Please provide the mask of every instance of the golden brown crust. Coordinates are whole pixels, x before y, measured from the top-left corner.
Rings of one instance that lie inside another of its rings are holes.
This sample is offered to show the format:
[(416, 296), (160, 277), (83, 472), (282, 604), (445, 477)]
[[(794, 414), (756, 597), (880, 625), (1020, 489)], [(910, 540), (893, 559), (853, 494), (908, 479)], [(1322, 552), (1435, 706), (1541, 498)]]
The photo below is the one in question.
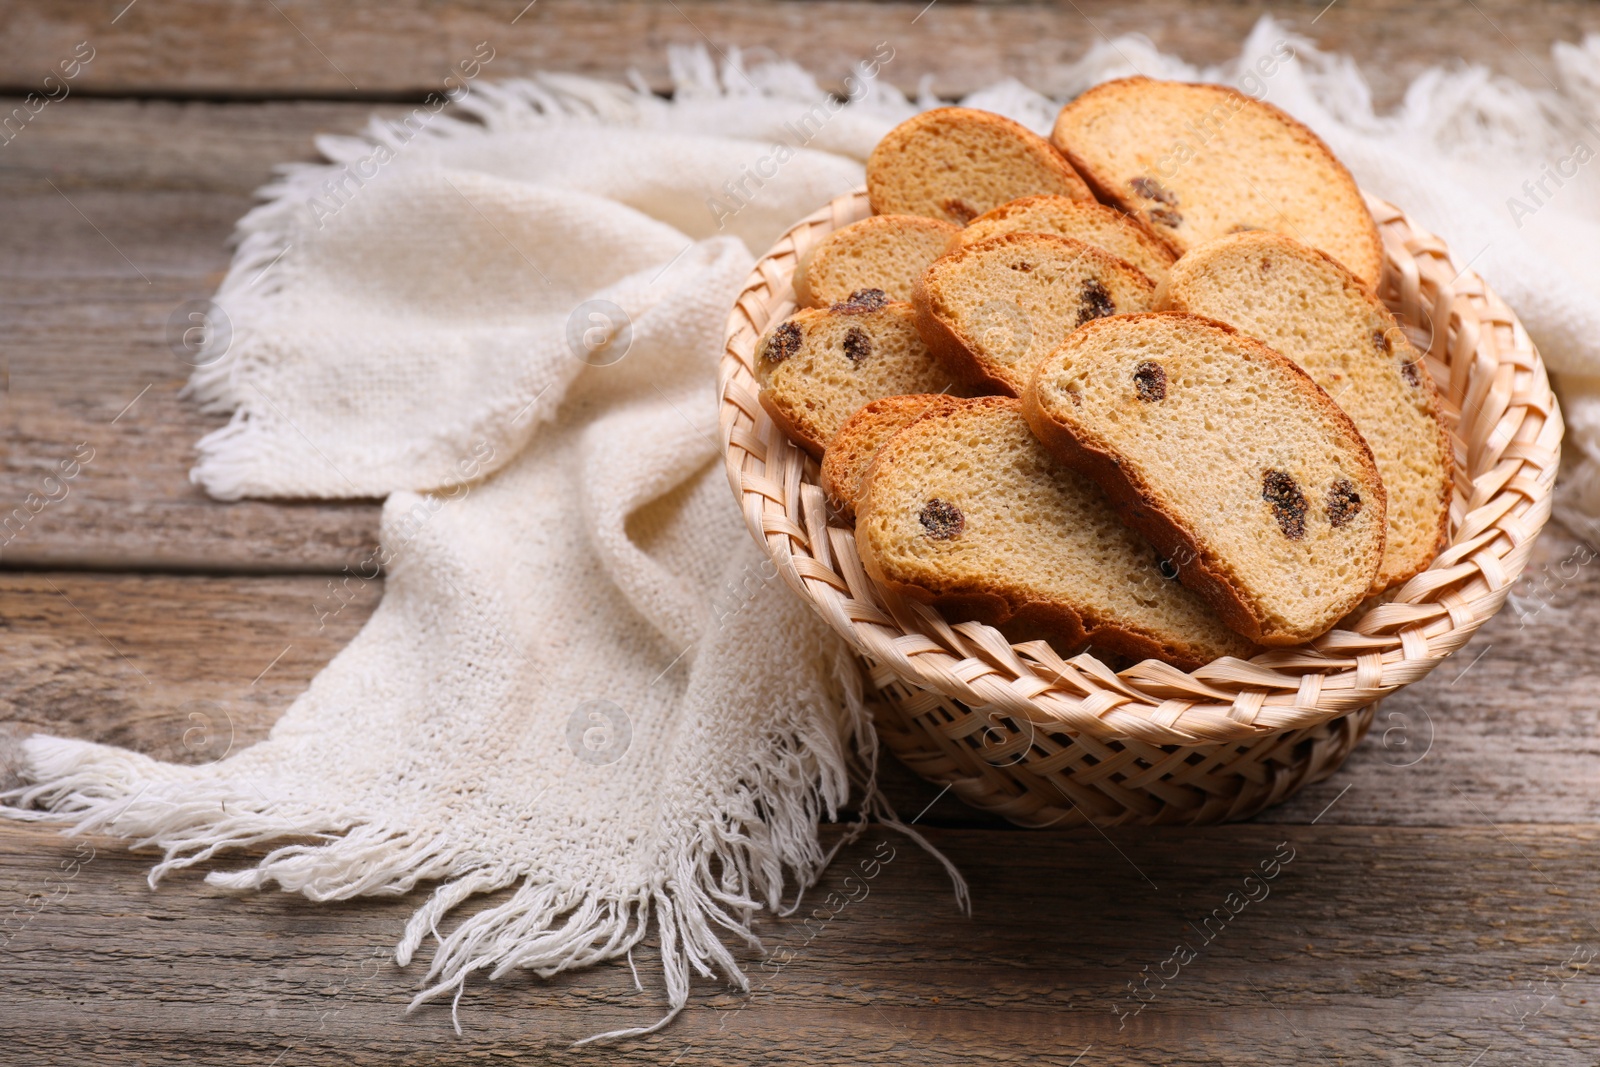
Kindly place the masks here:
[(799, 446), (810, 455), (820, 461), (824, 456), (827, 442), (815, 440), (791, 414), (779, 398), (775, 397), (769, 389), (761, 389), (758, 395), (758, 402), (777, 426), (789, 440)]
[[(1261, 620), (1237, 592), (1220, 561), (1204, 553), (1190, 531), (1176, 520), (1150, 505), (1147, 486), (1138, 477), (1127, 475), (1117, 454), (1078, 438), (1041, 409), (1036, 390), (1030, 388), (1023, 397), (1023, 413), (1034, 433), (1053, 455), (1100, 486), (1121, 519), (1148, 541), (1157, 552), (1178, 570), (1179, 579), (1203, 598), (1229, 628), (1260, 644)], [(1043, 373), (1043, 362), (1034, 374)]]
[[(1100, 212), (1115, 219), (1116, 224), (1126, 226), (1151, 257), (1158, 260), (1165, 267), (1170, 267), (1177, 257), (1163, 239), (1144, 221), (1114, 205), (1050, 195), (1036, 195), (1019, 198), (1001, 205), (972, 220), (967, 227), (956, 230), (949, 247), (950, 251), (1000, 235), (985, 233), (988, 223), (999, 223), (1054, 201), (1063, 202), (1063, 210)], [(1115, 255), (1113, 251), (1086, 236), (1055, 231), (1019, 231), (1014, 232), (1047, 232), (1080, 239)], [(1146, 274), (1137, 264), (1129, 262), (1129, 266)]]
[(969, 392), (1012, 396), (1015, 391), (1008, 383), (987, 373), (964, 337), (931, 308), (924, 285), (926, 279), (926, 275), (917, 283), (912, 302), (916, 309), (916, 329), (929, 350), (950, 375)]
[[(1045, 639), (1056, 650), (1070, 656), (1084, 646), (1091, 645), (1134, 660), (1159, 659), (1187, 672), (1213, 662), (1213, 656), (1207, 651), (1156, 640), (1150, 636), (1105, 622), (1091, 623), (1065, 605), (1031, 599), (998, 585), (994, 590), (931, 591), (919, 585), (897, 581), (887, 575), (866, 541), (857, 541), (858, 553), (866, 572), (880, 584), (904, 598), (935, 607), (950, 620), (961, 621), (971, 620), (997, 628), (1011, 640)], [(1256, 650), (1244, 644), (1229, 654), (1248, 659)]]
[[(1381, 570), (1369, 590), (1369, 595), (1376, 595), (1401, 585), (1429, 567), (1432, 561), (1449, 544), (1449, 513), (1454, 481), (1453, 446), (1444, 420), (1438, 388), (1426, 366), (1425, 356), (1411, 345), (1393, 312), (1345, 266), (1326, 252), (1277, 233), (1251, 234), (1252, 243), (1271, 244), (1282, 255), (1308, 255), (1324, 262), (1345, 279), (1348, 291), (1358, 294), (1370, 311), (1388, 324), (1383, 331), (1387, 337), (1393, 330), (1416, 355), (1418, 385), (1425, 393), (1424, 405), (1435, 428), (1437, 446), (1443, 461), (1443, 480), (1437, 502), (1437, 530), (1431, 551), (1408, 567), (1385, 574)], [(1195, 314), (1177, 291), (1187, 281), (1186, 274), (1197, 275), (1201, 269), (1192, 258), (1174, 267), (1172, 274), (1157, 289), (1153, 302), (1155, 311)], [(1225, 238), (1207, 248), (1220, 248)]]
[[(989, 130), (1020, 148), (1056, 185), (1055, 189), (1037, 188), (1030, 191), (1053, 192), (1082, 199), (1092, 198), (1089, 187), (1052, 143), (1015, 122), (997, 114), (970, 108), (944, 107), (917, 114), (889, 131), (871, 152), (866, 167), (868, 197), (874, 214), (923, 214), (962, 226), (990, 208), (993, 204), (933, 206), (906, 191), (900, 168), (908, 167), (915, 175), (926, 175), (925, 167), (907, 160), (921, 138), (938, 137), (938, 127), (957, 123)], [(1008, 195), (998, 202), (1015, 198)]]
[(951, 389), (951, 379), (925, 348), (915, 329), (915, 311), (911, 303), (895, 301), (837, 304), (827, 309), (803, 308), (768, 330), (757, 343), (755, 366), (759, 403), (788, 438), (819, 461), (841, 425), (863, 405), (882, 397)]
[[(1177, 568), (1180, 580), (1207, 601), (1228, 626), (1263, 647), (1277, 647), (1301, 644), (1308, 638), (1266, 630), (1268, 621), (1241, 593), (1242, 583), (1233, 568), (1215, 554), (1207, 550), (1181, 517), (1165, 513), (1152, 486), (1137, 469), (1123, 463), (1114, 448), (1079, 434), (1045, 410), (1040, 401), (1038, 383), (1049, 364), (1048, 359), (1037, 366), (1023, 401), (1023, 413), (1031, 428), (1051, 453), (1101, 486), (1126, 524), (1146, 539)], [(1351, 419), (1298, 365), (1264, 344), (1225, 323), (1195, 315), (1165, 312), (1118, 317), (1085, 325), (1083, 334), (1136, 320), (1155, 318), (1186, 320), (1197, 328), (1215, 330), (1227, 334), (1235, 344), (1283, 370), (1294, 389), (1342, 428), (1360, 447), (1356, 456), (1363, 469), (1362, 487), (1381, 508), (1386, 508), (1386, 494), (1369, 447)], [(1356, 607), (1366, 594), (1363, 588), (1335, 613), (1340, 617)], [(1381, 560), (1383, 543), (1381, 532), (1368, 564), (1375, 570)]]
[[(1064, 603), (1041, 601), (1022, 590), (992, 581), (984, 589), (960, 585), (937, 589), (895, 579), (885, 569), (869, 537), (857, 537), (857, 549), (864, 568), (875, 581), (903, 597), (938, 608), (951, 619), (979, 621), (1023, 640), (1041, 635), (1060, 651), (1071, 653), (1087, 643), (1136, 660), (1158, 658), (1188, 671), (1213, 661), (1213, 651), (1167, 641), (1102, 620), (1087, 618)], [(916, 425), (949, 413), (928, 412), (903, 428), (881, 448), (865, 475), (860, 508), (869, 509), (873, 477), (883, 463), (893, 462), (894, 445)], [(1022, 413), (1022, 401), (1011, 397), (991, 396), (955, 400), (950, 410), (988, 406), (1000, 411)], [(1245, 658), (1257, 651), (1242, 637), (1228, 653)]]
[[(1454, 490), (1454, 448), (1444, 419), (1437, 386), (1427, 368), (1424, 354), (1418, 351), (1416, 363), (1420, 372), (1421, 386), (1427, 390), (1441, 454), (1445, 458), (1444, 475), (1439, 494), (1437, 532), (1432, 549), (1409, 568), (1394, 573), (1385, 581), (1375, 582), (1369, 593), (1375, 595), (1400, 586), (1429, 568), (1434, 560), (1449, 544), (1450, 507)], [(1392, 313), (1383, 308), (1397, 331), (1401, 328)]]
[[(1079, 107), (1099, 95), (1105, 95), (1122, 88), (1141, 87), (1152, 82), (1147, 76), (1136, 75), (1123, 78), (1108, 80), (1090, 88), (1067, 103), (1058, 114), (1052, 129), (1051, 142), (1085, 182), (1098, 201), (1115, 206), (1131, 215), (1132, 211), (1126, 207), (1115, 185), (1116, 179), (1091, 166), (1076, 152), (1069, 137), (1065, 136), (1063, 129), (1069, 110)], [(1167, 245), (1175, 256), (1182, 256), (1182, 249), (1176, 247), (1163, 235), (1156, 233), (1157, 238)]]
[[(1364, 248), (1361, 262), (1342, 264), (1369, 289), (1375, 289), (1380, 279), (1384, 257), (1381, 239), (1354, 178), (1342, 162), (1312, 130), (1276, 106), (1248, 96), (1231, 87), (1207, 83), (1174, 83), (1137, 76), (1109, 81), (1093, 87), (1065, 105), (1058, 114), (1051, 140), (1100, 200), (1135, 214), (1138, 207), (1128, 195), (1119, 177), (1100, 169), (1073, 145), (1073, 127), (1076, 116), (1107, 97), (1148, 92), (1153, 88), (1167, 90), (1177, 87), (1185, 91), (1211, 94), (1239, 104), (1239, 109), (1255, 108), (1271, 116), (1297, 141), (1314, 151), (1342, 178), (1352, 199), (1351, 207), (1364, 221), (1361, 235)], [(1192, 245), (1157, 231), (1157, 236), (1179, 257)]]
[[(1454, 484), (1453, 445), (1444, 419), (1440, 394), (1426, 363), (1425, 354), (1415, 349), (1406, 338), (1407, 347), (1416, 353), (1415, 365), (1419, 373), (1419, 387), (1425, 391), (1427, 408), (1433, 419), (1440, 453), (1444, 460), (1443, 479), (1440, 491), (1438, 528), (1432, 551), (1409, 568), (1391, 575), (1387, 581), (1375, 582), (1369, 593), (1374, 595), (1397, 587), (1428, 568), (1437, 556), (1449, 544), (1449, 513)], [(1310, 249), (1357, 283), (1356, 289), (1374, 312), (1382, 316), (1388, 323), (1385, 334), (1392, 330), (1405, 337), (1403, 329), (1394, 313), (1370, 290), (1359, 284), (1359, 279), (1333, 257), (1317, 249)]]
[(797, 263), (792, 280), (797, 305), (803, 307), (825, 307), (848, 298), (852, 291), (864, 288), (881, 288), (892, 300), (905, 301), (911, 299), (911, 288), (914, 278), (907, 279), (904, 287), (868, 279), (861, 284), (846, 281), (842, 276), (851, 273), (841, 265), (832, 262), (838, 252), (880, 235), (905, 241), (908, 231), (918, 231), (947, 245), (960, 230), (955, 225), (931, 217), (912, 215), (874, 215), (836, 230), (810, 249)]
[(933, 263), (918, 281), (912, 301), (916, 309), (916, 327), (925, 344), (950, 375), (971, 391), (1016, 397), (1022, 390), (1005, 377), (984, 357), (981, 346), (964, 329), (946, 307), (939, 289), (940, 278), (965, 260), (978, 257), (997, 247), (1035, 248), (1041, 246), (1068, 250), (1093, 264), (1102, 275), (1119, 274), (1152, 296), (1155, 286), (1143, 272), (1105, 250), (1076, 239), (1051, 234), (1013, 233), (1000, 235), (954, 249)]
[[(1454, 460), (1454, 448), (1441, 412), (1436, 412), (1436, 421), (1445, 454), (1451, 461), (1446, 469), (1446, 479), (1442, 487), (1440, 516), (1434, 549), (1428, 560), (1402, 580), (1407, 581), (1429, 568), (1435, 558), (1447, 548), (1450, 542), (1449, 526), (1450, 516), (1450, 506), (1453, 498), (1455, 483)], [(1431, 375), (1427, 375), (1428, 385), (1433, 386)], [(1424, 363), (1424, 373), (1427, 374)]]
[(827, 446), (821, 467), (820, 482), (830, 504), (845, 521), (853, 521), (867, 470), (880, 448), (896, 432), (926, 414), (946, 412), (953, 409), (959, 401), (948, 394), (908, 394), (879, 399), (869, 403), (847, 420)]

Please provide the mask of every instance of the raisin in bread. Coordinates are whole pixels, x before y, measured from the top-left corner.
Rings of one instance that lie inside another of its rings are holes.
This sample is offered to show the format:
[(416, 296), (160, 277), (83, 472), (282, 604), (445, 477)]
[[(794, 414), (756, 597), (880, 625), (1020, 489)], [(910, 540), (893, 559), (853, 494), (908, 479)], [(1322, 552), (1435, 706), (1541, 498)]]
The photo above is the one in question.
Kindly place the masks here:
[(1394, 587), (1425, 569), (1447, 542), (1451, 487), (1451, 445), (1439, 414), (1437, 395), (1420, 353), (1412, 346), (1388, 309), (1335, 260), (1290, 238), (1270, 233), (1245, 233), (1209, 242), (1186, 255), (1157, 293), (1156, 309), (1191, 313), (1226, 322), (1296, 362), (1347, 412), (1372, 449), (1387, 495), (1386, 548), (1372, 592)]
[(1149, 310), (1155, 287), (1142, 272), (1108, 252), (1075, 239), (1043, 234), (1013, 233), (961, 247), (935, 261), (919, 281), (915, 296), (918, 327), (932, 352), (971, 390), (1020, 396), (1035, 365), (1075, 329), (1099, 317)]
[(821, 467), (820, 481), (830, 503), (844, 520), (853, 521), (867, 468), (883, 444), (898, 431), (925, 414), (948, 412), (962, 402), (946, 394), (913, 394), (885, 398), (868, 403), (847, 420), (827, 447)]
[(955, 225), (935, 219), (910, 215), (876, 215), (838, 229), (813, 247), (798, 263), (793, 280), (797, 303), (802, 306), (823, 307), (848, 300), (851, 294), (866, 289), (881, 289), (894, 301), (910, 301), (916, 280), (933, 260), (944, 253), (959, 230)]
[(1052, 234), (1078, 239), (1103, 249), (1133, 265), (1157, 285), (1164, 279), (1175, 256), (1149, 228), (1135, 218), (1099, 203), (1058, 196), (1033, 196), (1021, 198), (987, 212), (956, 233), (952, 247), (971, 244), (1006, 233), (1022, 232)]
[(1320, 636), (1364, 598), (1381, 563), (1385, 533), (1385, 492), (1369, 448), (1347, 415), (1295, 363), (1225, 324), (1188, 315), (1152, 314), (1105, 319), (1076, 332), (1040, 365), (1023, 403), (1028, 422), (1050, 452), (1103, 487), (1129, 525), (1151, 541), (1232, 628), (1264, 646), (1292, 645)]
[(909, 303), (888, 301), (880, 290), (866, 290), (853, 300), (825, 309), (802, 309), (764, 335), (756, 349), (760, 404), (792, 440), (820, 459), (828, 442), (849, 417), (871, 400), (899, 394), (937, 392), (951, 387), (950, 376), (929, 352), (915, 328), (915, 310)]
[(859, 507), (855, 538), (864, 567), (876, 580), (906, 596), (940, 607), (954, 621), (973, 619), (1001, 627), (1014, 640), (1043, 635), (1068, 656), (1087, 643), (1134, 659), (1157, 657), (1189, 670), (1224, 655), (1247, 656), (1254, 648), (1230, 630), (1188, 589), (1163, 575), (1155, 550), (1118, 521), (1103, 494), (1089, 481), (1053, 459), (1031, 433), (1016, 398), (989, 397), (959, 402), (951, 411), (924, 415), (888, 439), (871, 465)]
[(1223, 86), (1129, 78), (1100, 84), (1066, 105), (1058, 115), (1052, 139), (1102, 198), (1143, 219), (1179, 256), (1201, 243), (1232, 232), (1266, 230), (1289, 234), (1333, 256), (1372, 289), (1376, 286), (1382, 267), (1382, 245), (1373, 220), (1351, 175), (1314, 133), (1277, 108)]
[(871, 152), (866, 167), (867, 192), (874, 214), (916, 214), (962, 225), (1001, 204), (1025, 195), (1056, 194), (1084, 200), (1094, 199), (1088, 187), (1051, 143), (1003, 116), (975, 109), (948, 107), (924, 112), (891, 129)]

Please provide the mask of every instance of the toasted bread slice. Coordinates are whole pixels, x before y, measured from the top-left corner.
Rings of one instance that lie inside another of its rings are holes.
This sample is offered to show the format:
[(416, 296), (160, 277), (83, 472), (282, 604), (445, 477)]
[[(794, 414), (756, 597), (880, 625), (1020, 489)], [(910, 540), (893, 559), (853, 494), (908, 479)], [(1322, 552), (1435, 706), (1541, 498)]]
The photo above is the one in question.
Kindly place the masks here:
[(1143, 273), (1105, 250), (1072, 238), (1028, 233), (1006, 234), (957, 249), (935, 261), (918, 283), (915, 298), (918, 328), (933, 353), (971, 390), (1020, 396), (1035, 365), (1074, 329), (1098, 317), (1149, 310), (1155, 287)]
[(900, 124), (886, 134), (870, 154), (866, 167), (867, 192), (875, 215), (918, 214), (962, 226), (998, 205), (1026, 195), (1056, 194), (1084, 200), (1094, 199), (1087, 185), (1051, 143), (1001, 115), (967, 108), (948, 107), (926, 111)]
[(1366, 596), (1381, 563), (1385, 532), (1385, 492), (1371, 452), (1349, 417), (1293, 362), (1225, 324), (1189, 315), (1151, 314), (1104, 319), (1074, 333), (1040, 365), (1023, 403), (1028, 423), (1052, 453), (1105, 489), (1128, 524), (1151, 541), (1230, 626), (1259, 644), (1278, 647), (1308, 641), (1327, 631)]
[(821, 485), (833, 507), (845, 521), (853, 521), (866, 471), (882, 445), (897, 432), (927, 413), (947, 413), (963, 402), (947, 394), (912, 394), (888, 397), (868, 403), (847, 420), (827, 447), (821, 467)]
[(1383, 261), (1382, 241), (1353, 177), (1313, 132), (1277, 108), (1224, 86), (1129, 78), (1100, 84), (1066, 105), (1059, 114), (1051, 138), (1102, 198), (1141, 218), (1180, 256), (1197, 245), (1232, 232), (1261, 229), (1289, 234), (1333, 256), (1370, 288), (1376, 288)]
[(830, 234), (809, 251), (798, 263), (793, 280), (797, 303), (802, 306), (823, 307), (849, 300), (851, 294), (866, 289), (881, 289), (893, 301), (911, 301), (915, 283), (931, 262), (946, 251), (959, 228), (945, 221), (914, 215), (878, 215), (850, 224)]
[(1116, 519), (1104, 495), (1089, 481), (1053, 459), (1031, 433), (1015, 398), (988, 397), (958, 402), (952, 410), (922, 416), (889, 438), (870, 467), (858, 514), (857, 544), (864, 567), (876, 580), (906, 596), (940, 607), (954, 621), (973, 619), (1001, 627), (1015, 640), (1043, 634), (1062, 653), (1071, 655), (1086, 643), (1137, 659), (1156, 657), (1190, 670), (1224, 655), (1247, 656), (1255, 649), (1228, 628), (1191, 591), (1163, 575), (1156, 551)]
[(1412, 346), (1390, 311), (1335, 260), (1288, 237), (1267, 233), (1243, 233), (1205, 244), (1186, 255), (1157, 293), (1156, 310), (1185, 312), (1223, 321), (1260, 340), (1298, 364), (1348, 413), (1372, 450), (1388, 495), (1385, 556), (1371, 591), (1382, 592), (1423, 571), (1447, 542), (1452, 485), (1450, 440), (1441, 420), (1436, 391), (1421, 354)]
[(991, 210), (956, 232), (953, 247), (968, 245), (1006, 233), (1022, 232), (1052, 234), (1077, 239), (1105, 250), (1138, 268), (1154, 283), (1160, 284), (1176, 256), (1145, 224), (1132, 216), (1098, 203), (1057, 196), (1034, 196), (1021, 198)]
[(756, 376), (761, 385), (758, 401), (791, 439), (820, 460), (829, 441), (850, 416), (873, 399), (900, 394), (938, 392), (953, 387), (949, 373), (932, 357), (915, 328), (915, 309), (908, 303), (887, 301), (881, 291), (868, 290), (856, 300), (825, 309), (802, 309), (768, 332), (757, 344)]

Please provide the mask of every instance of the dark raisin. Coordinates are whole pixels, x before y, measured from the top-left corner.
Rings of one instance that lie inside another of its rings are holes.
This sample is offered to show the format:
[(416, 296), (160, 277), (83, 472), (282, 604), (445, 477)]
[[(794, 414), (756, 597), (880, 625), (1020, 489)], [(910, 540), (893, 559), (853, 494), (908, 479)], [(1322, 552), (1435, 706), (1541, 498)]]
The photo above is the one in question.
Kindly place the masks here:
[(1182, 224), (1182, 216), (1178, 212), (1161, 208), (1152, 208), (1147, 213), (1151, 221), (1174, 230)]
[(940, 202), (940, 207), (955, 220), (964, 226), (981, 213), (960, 198), (948, 198)]
[(867, 288), (853, 291), (846, 300), (832, 305), (831, 311), (846, 313), (864, 313), (880, 309), (890, 301), (885, 291), (875, 288)]
[(1130, 180), (1129, 185), (1138, 196), (1174, 207), (1178, 205), (1178, 199), (1175, 193), (1162, 186), (1156, 179), (1140, 176)]
[(765, 360), (771, 363), (779, 363), (797, 354), (801, 346), (801, 333), (796, 323), (786, 321), (768, 339), (763, 355)]
[(950, 540), (959, 536), (964, 530), (964, 516), (956, 506), (935, 497), (924, 506), (919, 515), (919, 520), (927, 535), (936, 540)]
[(1179, 571), (1177, 566), (1169, 560), (1158, 558), (1157, 563), (1158, 569), (1164, 579), (1175, 580), (1179, 575)]
[(1340, 478), (1329, 488), (1327, 500), (1327, 511), (1331, 525), (1336, 528), (1340, 528), (1348, 524), (1361, 510), (1362, 502), (1354, 484), (1348, 480)]
[(1271, 506), (1276, 520), (1284, 536), (1292, 540), (1301, 540), (1305, 533), (1304, 518), (1308, 508), (1308, 502), (1293, 478), (1285, 472), (1270, 469), (1264, 474), (1262, 496)]
[(1270, 271), (1272, 264), (1272, 260), (1268, 257), (1263, 257), (1260, 262), (1260, 269), (1264, 272)]
[(1167, 376), (1163, 367), (1158, 363), (1146, 361), (1138, 365), (1133, 376), (1137, 395), (1141, 401), (1156, 402), (1164, 400), (1167, 394)]
[(1421, 357), (1419, 353), (1413, 358), (1406, 358), (1407, 354), (1412, 351), (1408, 348), (1397, 348), (1391, 339), (1387, 330), (1373, 330), (1371, 336), (1372, 342), (1376, 350), (1381, 353), (1388, 354), (1398, 351), (1401, 356), (1400, 365), (1400, 373), (1407, 383), (1414, 387), (1421, 385), (1422, 379)]
[(1114, 315), (1116, 311), (1115, 305), (1105, 286), (1098, 279), (1090, 278), (1084, 281), (1080, 298), (1081, 304), (1076, 326), (1081, 326), (1092, 320)]
[(853, 363), (859, 364), (872, 354), (872, 344), (871, 339), (867, 333), (859, 327), (853, 325), (847, 332), (843, 341), (843, 350), (846, 357)]
[(1034, 266), (1031, 262), (1019, 261), (1010, 265), (1011, 269), (1022, 272), (1031, 272)]

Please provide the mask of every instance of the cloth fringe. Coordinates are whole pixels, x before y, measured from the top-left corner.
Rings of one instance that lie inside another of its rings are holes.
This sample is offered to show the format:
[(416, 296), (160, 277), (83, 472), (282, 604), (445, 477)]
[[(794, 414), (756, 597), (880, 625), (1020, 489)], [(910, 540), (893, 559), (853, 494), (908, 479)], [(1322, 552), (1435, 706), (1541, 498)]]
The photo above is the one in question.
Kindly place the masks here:
[[(23, 743), (32, 785), (4, 794), (10, 818), (71, 824), (67, 835), (102, 834), (130, 839), (130, 848), (162, 849), (164, 859), (148, 873), (151, 888), (173, 871), (208, 862), (224, 852), (290, 839), (247, 870), (207, 873), (207, 884), (239, 892), (277, 886), (316, 901), (410, 893), (419, 882), (449, 878), (414, 912), (394, 953), (397, 964), (407, 966), (431, 935), (437, 948), (408, 1011), (452, 993), (452, 1025), (460, 1034), (459, 1001), (470, 976), (484, 970), (492, 981), (520, 968), (544, 977), (626, 955), (633, 968), (632, 953), (655, 917), (669, 1011), (655, 1023), (593, 1035), (577, 1044), (646, 1035), (669, 1024), (687, 1004), (692, 977), (722, 974), (747, 993), (751, 985), (723, 935), (763, 951), (751, 923), (762, 908), (779, 915), (794, 912), (804, 891), (873, 820), (903, 833), (941, 863), (951, 879), (959, 909), (971, 914), (966, 881), (948, 858), (898, 817), (876, 786), (878, 745), (854, 656), (840, 651), (828, 671), (832, 689), (798, 705), (839, 707), (839, 721), (801, 713), (772, 726), (768, 750), (722, 806), (720, 819), (701, 821), (691, 846), (650, 883), (622, 890), (525, 878), (509, 898), (441, 934), (439, 923), (466, 899), (512, 886), (519, 876), (438, 836), (412, 834), (368, 813), (331, 813), (269, 796), (270, 783), (206, 779), (204, 769), (162, 764), (139, 754), (88, 742), (37, 736)], [(821, 846), (818, 823), (836, 821), (853, 790), (860, 796), (857, 818), (831, 848)], [(790, 875), (800, 884), (794, 905), (784, 908), (781, 898)], [(676, 821), (682, 813), (667, 809), (662, 819)]]
[[(208, 873), (207, 883), (242, 892), (275, 884), (316, 901), (409, 892), (420, 882), (448, 878), (412, 916), (396, 949), (396, 962), (407, 966), (430, 936), (437, 947), (412, 1007), (452, 994), (452, 1019), (459, 1033), (458, 1002), (470, 976), (486, 970), (491, 980), (519, 968), (544, 976), (620, 956), (631, 958), (655, 917), (669, 1011), (653, 1024), (597, 1034), (587, 1042), (636, 1036), (659, 1030), (684, 1009), (693, 977), (723, 973), (745, 991), (750, 987), (728, 940), (761, 950), (751, 922), (759, 909), (790, 914), (833, 857), (873, 820), (904, 833), (944, 864), (963, 912), (971, 909), (966, 884), (952, 863), (895, 813), (877, 788), (878, 745), (854, 656), (841, 652), (827, 671), (839, 720), (797, 716), (774, 726), (768, 752), (669, 868), (647, 883), (623, 888), (559, 883), (500, 868), (441, 837), (411, 834), (374, 813), (321, 811), (270, 795), (270, 782), (255, 786), (90, 743), (37, 737), (24, 745), (33, 785), (11, 792), (10, 817), (72, 824), (69, 834), (108, 833), (163, 851), (149, 882), (232, 850), (287, 840), (246, 871)], [(287, 164), (237, 227), (237, 253), (217, 297), (243, 319), (254, 319), (294, 269), (293, 239), (311, 197), (345, 166), (377, 148), (561, 123), (645, 125), (683, 103), (761, 94), (805, 101), (822, 95), (810, 76), (791, 63), (746, 66), (736, 51), (719, 70), (704, 49), (673, 49), (670, 56), (675, 98), (661, 99), (635, 78), (631, 87), (560, 74), (474, 86), (450, 114), (433, 115), (420, 129), (375, 117), (358, 136), (318, 138), (327, 164)], [(1518, 117), (1554, 106), (1545, 95), (1471, 69), (1425, 74), (1413, 84), (1397, 114), (1379, 118), (1354, 64), (1294, 39), (1321, 101), (1342, 122), (1386, 136), (1457, 137), (1464, 121), (1496, 152), (1545, 153), (1549, 134), (1533, 145)], [(229, 498), (229, 470), (250, 452), (256, 398), (244, 394), (228, 338), (214, 333), (185, 392), (209, 412), (233, 412), (232, 421), (200, 442), (212, 494)], [(1140, 70), (1159, 76), (1224, 78), (1234, 68), (1187, 68), (1127, 38), (1099, 44), (1070, 71), (1087, 85), (1135, 51)], [(1038, 127), (1051, 116), (1047, 99), (1011, 81), (968, 99)], [(1600, 38), (1557, 51), (1558, 66), (1569, 85), (1600, 86)], [(876, 83), (852, 106), (902, 115), (936, 103), (926, 83), (915, 105)], [(521, 880), (509, 898), (442, 933), (439, 924), (469, 897), (508, 888)], [(830, 849), (822, 846), (817, 823), (836, 818), (856, 787), (859, 817)], [(1245, 56), (1262, 52), (1284, 31), (1264, 18), (1245, 45)], [(792, 905), (782, 902), (790, 876), (801, 886)]]
[[(592, 1036), (588, 1041), (643, 1035), (667, 1025), (687, 1004), (691, 975), (724, 974), (746, 991), (749, 981), (720, 937), (724, 932), (760, 951), (750, 923), (761, 906), (780, 914), (787, 871), (808, 886), (873, 818), (899, 830), (941, 862), (964, 913), (971, 909), (966, 883), (953, 864), (895, 814), (876, 786), (877, 741), (853, 656), (845, 655), (831, 669), (845, 722), (791, 721), (774, 731), (769, 753), (725, 805), (722, 822), (700, 826), (695, 846), (655, 882), (616, 895), (613, 888), (525, 880), (508, 899), (441, 936), (438, 923), (467, 898), (511, 886), (516, 875), (484, 866), (441, 884), (410, 920), (396, 951), (396, 963), (407, 965), (430, 935), (438, 946), (411, 1008), (452, 993), (452, 1022), (460, 1032), (457, 1003), (470, 975), (487, 970), (492, 980), (520, 967), (544, 976), (627, 954), (644, 938), (653, 913), (659, 934), (669, 1012), (654, 1024)], [(106, 749), (41, 737), (26, 746), (39, 785), (19, 794), (22, 806), (41, 804), (80, 833), (105, 831), (166, 851), (150, 880), (235, 849), (289, 837), (317, 840), (275, 849), (249, 871), (208, 874), (208, 883), (240, 891), (273, 883), (316, 900), (408, 892), (419, 881), (444, 877), (472, 858), (358, 815), (295, 809), (219, 783), (155, 783), (138, 773), (139, 756), (115, 762), (116, 778), (106, 776)], [(773, 62), (747, 69), (737, 49), (719, 70), (704, 48), (671, 48), (673, 98), (665, 100), (637, 81), (630, 87), (578, 76), (550, 75), (480, 84), (422, 124), (373, 117), (358, 136), (320, 136), (315, 143), (328, 162), (284, 164), (237, 227), (235, 258), (215, 297), (242, 320), (255, 320), (294, 269), (293, 238), (311, 200), (347, 167), (377, 149), (570, 123), (636, 127), (664, 117), (681, 101), (729, 100), (756, 94), (806, 101), (824, 96), (812, 76), (793, 63)], [(253, 454), (255, 399), (238, 386), (237, 339), (214, 330), (184, 393), (209, 412), (233, 412), (231, 422), (199, 441), (208, 491), (224, 500), (242, 495), (228, 474)], [(831, 849), (822, 850), (817, 823), (836, 818), (854, 783), (860, 793), (859, 819)], [(849, 106), (899, 115), (916, 111), (892, 88), (866, 78), (868, 89)], [(81, 757), (94, 748), (93, 771)]]

